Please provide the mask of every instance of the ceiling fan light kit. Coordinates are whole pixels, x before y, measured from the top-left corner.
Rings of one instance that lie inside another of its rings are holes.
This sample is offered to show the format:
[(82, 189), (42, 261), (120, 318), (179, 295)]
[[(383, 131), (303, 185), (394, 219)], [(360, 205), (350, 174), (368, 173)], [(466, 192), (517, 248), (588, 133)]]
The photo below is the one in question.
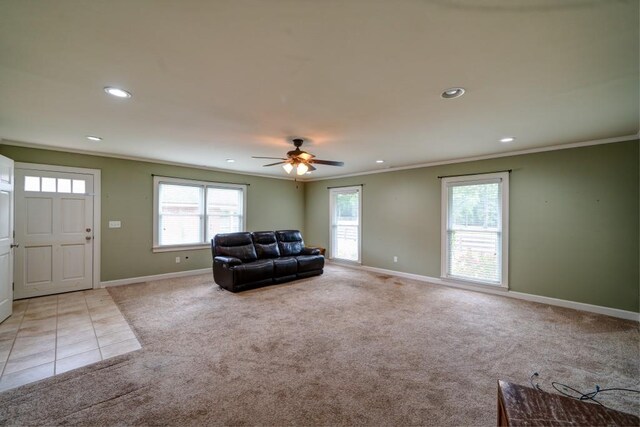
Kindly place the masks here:
[(287, 152), (287, 158), (254, 156), (252, 158), (267, 159), (276, 159), (281, 161), (262, 166), (267, 167), (277, 165), (281, 165), (288, 175), (295, 167), (297, 175), (302, 175), (317, 169), (312, 164), (320, 164), (334, 166), (342, 166), (345, 164), (340, 161), (333, 161), (316, 159), (314, 155), (300, 149), (304, 139), (297, 138), (292, 140), (296, 149)]

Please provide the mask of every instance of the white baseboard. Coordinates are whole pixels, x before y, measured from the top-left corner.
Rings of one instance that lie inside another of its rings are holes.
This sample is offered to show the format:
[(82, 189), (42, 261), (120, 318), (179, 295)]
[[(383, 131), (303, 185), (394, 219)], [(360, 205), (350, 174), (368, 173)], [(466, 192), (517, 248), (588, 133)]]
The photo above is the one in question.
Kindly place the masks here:
[(605, 315), (640, 322), (640, 313), (607, 307), (542, 296), (508, 290), (503, 288), (495, 287), (487, 287), (483, 285), (465, 284), (433, 277), (367, 266), (342, 263), (329, 261), (329, 263), (346, 267), (399, 277), (407, 278), (433, 284), (446, 286), (487, 293), (535, 302)]
[(182, 277), (212, 273), (212, 268), (202, 268), (204, 269), (191, 270), (176, 272), (153, 275), (130, 278), (121, 279), (101, 282), (101, 287), (103, 288), (107, 287), (125, 285), (144, 282), (158, 280)]

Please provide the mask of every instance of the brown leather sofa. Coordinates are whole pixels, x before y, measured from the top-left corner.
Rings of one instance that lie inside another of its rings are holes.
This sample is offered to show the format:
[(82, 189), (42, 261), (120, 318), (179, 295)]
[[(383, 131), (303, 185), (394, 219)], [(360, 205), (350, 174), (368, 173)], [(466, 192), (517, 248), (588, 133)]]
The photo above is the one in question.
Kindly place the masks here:
[(300, 230), (282, 230), (274, 231), (245, 232), (218, 234), (212, 239), (213, 269), (214, 281), (223, 288), (233, 292), (237, 292), (247, 289), (323, 274), (324, 257), (317, 248), (305, 247)]

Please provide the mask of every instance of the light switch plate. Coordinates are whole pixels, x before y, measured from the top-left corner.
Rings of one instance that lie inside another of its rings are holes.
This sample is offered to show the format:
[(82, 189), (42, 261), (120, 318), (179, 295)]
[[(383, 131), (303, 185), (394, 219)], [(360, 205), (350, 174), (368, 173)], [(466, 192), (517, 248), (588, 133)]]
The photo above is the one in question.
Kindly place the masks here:
[(109, 228), (121, 228), (121, 221), (109, 221)]

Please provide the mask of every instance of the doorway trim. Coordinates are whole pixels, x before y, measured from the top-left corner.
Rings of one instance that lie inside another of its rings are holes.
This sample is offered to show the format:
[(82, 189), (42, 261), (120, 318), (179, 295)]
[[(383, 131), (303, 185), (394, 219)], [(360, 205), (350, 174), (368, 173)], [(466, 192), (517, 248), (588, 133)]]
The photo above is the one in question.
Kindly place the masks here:
[[(93, 196), (93, 220), (94, 224), (93, 247), (93, 276), (92, 280), (93, 284), (92, 288), (97, 289), (101, 287), (100, 276), (100, 270), (101, 262), (100, 263), (101, 250), (101, 170), (85, 168), (40, 164), (29, 163), (15, 162), (14, 169), (49, 171), (55, 172), (79, 173), (84, 174), (93, 175), (94, 187), (94, 191), (89, 195)], [(20, 184), (14, 182), (14, 186)]]

